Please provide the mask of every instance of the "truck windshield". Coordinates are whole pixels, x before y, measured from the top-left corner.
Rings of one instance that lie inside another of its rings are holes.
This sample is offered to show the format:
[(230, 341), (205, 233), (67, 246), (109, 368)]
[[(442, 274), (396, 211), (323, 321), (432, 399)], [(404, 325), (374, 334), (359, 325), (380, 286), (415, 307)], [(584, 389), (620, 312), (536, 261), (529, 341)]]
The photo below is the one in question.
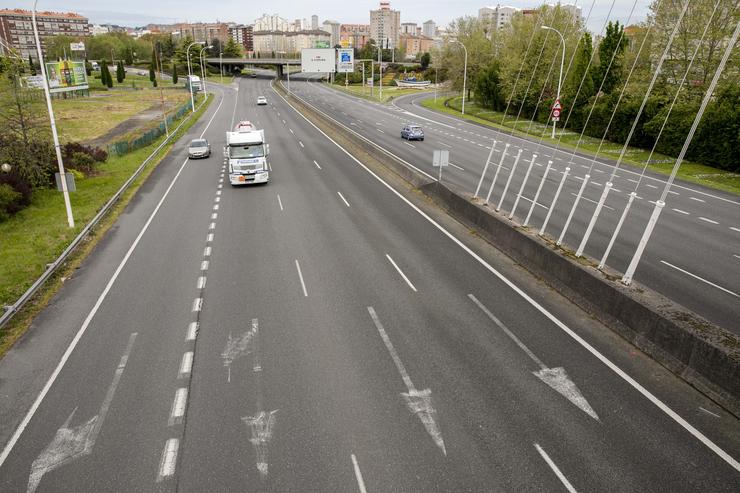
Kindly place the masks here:
[(229, 154), (231, 158), (239, 159), (240, 158), (251, 158), (264, 157), (264, 148), (262, 144), (257, 144), (255, 145), (231, 146), (229, 148)]

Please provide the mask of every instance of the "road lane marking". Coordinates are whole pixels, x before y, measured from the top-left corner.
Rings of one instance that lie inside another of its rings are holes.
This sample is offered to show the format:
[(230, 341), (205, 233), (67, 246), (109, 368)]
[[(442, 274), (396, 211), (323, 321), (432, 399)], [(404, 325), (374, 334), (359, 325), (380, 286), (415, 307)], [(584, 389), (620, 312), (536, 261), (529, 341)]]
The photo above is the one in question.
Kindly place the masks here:
[(443, 142), (439, 142), (439, 144), (449, 148), (452, 148), (452, 146)]
[(197, 312), (201, 311), (202, 307), (203, 299), (200, 297), (194, 299), (191, 310), (193, 312)]
[(366, 493), (366, 489), (361, 471), (357, 460), (355, 455), (351, 453), (351, 459), (353, 464), (354, 470), (360, 493)]
[(168, 426), (182, 423), (186, 407), (188, 394), (188, 388), (182, 387), (177, 389), (172, 405), (170, 417), (168, 421)]
[(204, 289), (206, 284), (206, 278), (205, 276), (201, 276), (198, 278), (197, 285), (197, 289), (200, 290)]
[(691, 200), (702, 203), (706, 203), (706, 201), (705, 200), (694, 197), (690, 197), (690, 201)]
[(292, 133), (290, 134), (294, 134), (294, 131), (291, 129), (288, 130)]
[(212, 247), (210, 246), (206, 246), (204, 249), (204, 254), (203, 252), (204, 257), (207, 257), (211, 255), (212, 251)]
[(284, 211), (284, 208), (282, 203), (281, 198), (279, 194), (277, 194), (277, 198), (279, 205), (281, 211)]
[(679, 213), (686, 215), (690, 215), (690, 213), (679, 209), (673, 208), (672, 210)]
[(213, 242), (214, 238), (215, 235), (213, 233), (209, 233), (207, 236), (207, 242)]
[(348, 207), (350, 207), (350, 205), (341, 192), (337, 191), (337, 193), (342, 200), (346, 205)]
[(732, 227), (730, 227), (728, 228), (736, 232), (740, 232), (740, 228)]
[(376, 129), (381, 133), (386, 133), (381, 129)]
[(568, 326), (509, 279), (493, 267), (464, 243), (409, 200), (318, 127), (286, 100), (273, 88), (277, 95), (302, 118), (319, 133), (331, 142), (353, 161), (381, 184), (391, 193), (422, 217), (492, 274), (528, 303), (542, 314), (556, 326), (619, 377), (710, 450), (736, 470), (740, 472), (740, 463), (678, 414), (623, 370), (585, 340)]
[(186, 375), (191, 373), (192, 369), (193, 359), (194, 354), (192, 351), (184, 352), (181, 362), (178, 378), (182, 378)]
[(214, 220), (218, 218), (218, 213), (215, 212), (211, 214), (211, 219)]
[(320, 165), (318, 164), (316, 160), (313, 161), (313, 162), (320, 171), (322, 169)]
[(721, 418), (721, 416), (704, 408), (700, 406), (699, 405), (699, 409), (704, 412), (709, 414), (717, 418)]
[(465, 171), (465, 169), (458, 165), (454, 164), (450, 162), (448, 162), (449, 165), (453, 167), (462, 171)]
[(209, 230), (214, 230), (215, 228), (215, 223), (213, 222), (212, 221), (209, 225)]
[[(598, 201), (593, 200), (584, 196), (581, 196), (581, 199), (596, 204), (598, 204)], [(615, 209), (605, 204), (601, 205), (606, 209), (613, 210)], [(573, 192), (571, 192), (571, 195), (577, 197), (577, 194)]]
[(556, 475), (561, 482), (570, 493), (578, 493), (575, 489), (553, 461), (549, 456), (542, 448), (539, 444), (535, 443), (535, 447), (541, 456)]
[(302, 148), (306, 148), (305, 147), (302, 141), (299, 140), (299, 144)]
[(404, 273), (398, 266), (394, 260), (389, 256), (391, 255), (386, 254), (386, 257), (393, 266), (398, 272), (408, 285), (414, 292), (417, 292), (417, 289), (415, 287)]
[(219, 204), (214, 204), (213, 206), (213, 210), (215, 211), (219, 210), (220, 206)]
[(179, 445), (179, 440), (175, 438), (167, 439), (161, 458), (157, 482), (159, 482), (173, 475), (175, 471)]
[(405, 142), (403, 143), (413, 148), (414, 148), (417, 147), (412, 144), (408, 142)]
[[(65, 351), (56, 367), (39, 394), (20, 423), (0, 454), (0, 467), (2, 466), (25, 429), (58, 376), (97, 312), (123, 269), (167, 197), (190, 159), (185, 159), (154, 209), (124, 256), (77, 332)], [(222, 106), (224, 99), (223, 97), (200, 136), (202, 138)]]
[(295, 263), (299, 277), (304, 297), (307, 297), (308, 295), (306, 287), (302, 273), (298, 260), (296, 258)]
[(734, 257), (740, 259), (740, 255), (734, 254), (733, 255)]
[(203, 260), (201, 264), (201, 270), (203, 271), (208, 270), (209, 266), (209, 261), (207, 260)]
[(188, 325), (188, 329), (186, 335), (186, 341), (192, 341), (196, 339), (199, 326), (199, 322), (192, 322)]
[(738, 298), (740, 298), (740, 294), (738, 294), (730, 290), (718, 285), (699, 276), (683, 269), (663, 260), (659, 261), (664, 264), (690, 276), (705, 283), (729, 294)]
[(708, 223), (716, 225), (719, 224), (717, 221), (703, 217), (700, 216), (699, 219)]

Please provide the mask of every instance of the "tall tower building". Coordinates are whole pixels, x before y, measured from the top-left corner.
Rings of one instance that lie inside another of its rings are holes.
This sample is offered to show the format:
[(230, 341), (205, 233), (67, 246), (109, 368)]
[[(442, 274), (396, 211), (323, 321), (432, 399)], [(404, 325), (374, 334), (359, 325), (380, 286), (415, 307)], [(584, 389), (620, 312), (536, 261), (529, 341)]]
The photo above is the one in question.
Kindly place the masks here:
[(392, 10), (390, 6), (390, 2), (386, 0), (381, 0), (379, 9), (370, 11), (370, 34), (372, 39), (379, 45), (382, 43), (385, 48), (386, 45), (390, 48), (396, 48), (399, 46), (400, 24), (401, 11)]

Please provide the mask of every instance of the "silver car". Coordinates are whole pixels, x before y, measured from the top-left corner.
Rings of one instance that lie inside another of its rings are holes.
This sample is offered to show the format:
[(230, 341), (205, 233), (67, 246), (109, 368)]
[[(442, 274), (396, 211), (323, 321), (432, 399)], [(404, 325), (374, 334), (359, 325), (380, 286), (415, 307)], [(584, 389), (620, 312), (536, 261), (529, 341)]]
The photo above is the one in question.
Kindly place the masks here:
[(211, 152), (210, 145), (206, 139), (195, 139), (190, 142), (188, 148), (188, 152), (189, 158), (206, 158), (210, 156)]

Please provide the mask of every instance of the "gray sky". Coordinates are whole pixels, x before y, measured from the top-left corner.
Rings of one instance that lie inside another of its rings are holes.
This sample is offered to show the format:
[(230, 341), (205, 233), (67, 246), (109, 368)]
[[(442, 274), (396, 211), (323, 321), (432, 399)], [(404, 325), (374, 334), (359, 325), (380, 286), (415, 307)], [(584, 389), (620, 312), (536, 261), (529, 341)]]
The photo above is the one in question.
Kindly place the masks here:
[[(310, 19), (311, 14), (318, 14), (320, 21), (330, 19), (345, 23), (369, 23), (369, 10), (377, 8), (379, 0), (361, 0), (357, 1), (325, 0), (314, 2), (299, 3), (294, 0), (272, 0), (268, 2), (251, 2), (243, 0), (196, 1), (190, 0), (128, 0), (124, 2), (103, 2), (99, 0), (39, 0), (39, 10), (74, 11), (88, 16), (93, 23), (112, 23), (130, 26), (140, 26), (150, 22), (165, 23), (188, 21), (229, 21), (248, 24), (264, 13), (277, 14), (289, 20), (300, 18)], [(476, 16), (480, 7), (498, 3), (494, 2), (470, 0), (391, 0), (391, 7), (401, 11), (401, 21), (421, 23), (431, 18), (440, 25), (446, 26), (452, 19), (465, 15)], [(610, 18), (626, 22), (635, 0), (595, 0), (593, 11), (588, 26), (591, 31), (600, 33), (613, 1), (614, 9)], [(638, 0), (630, 23), (645, 20), (650, 0)], [(16, 1), (0, 0), (0, 8), (29, 8), (33, 5), (31, 0)], [(508, 0), (500, 4), (529, 8), (539, 5), (542, 0)], [(580, 0), (576, 3), (581, 6), (585, 19), (594, 0)]]

